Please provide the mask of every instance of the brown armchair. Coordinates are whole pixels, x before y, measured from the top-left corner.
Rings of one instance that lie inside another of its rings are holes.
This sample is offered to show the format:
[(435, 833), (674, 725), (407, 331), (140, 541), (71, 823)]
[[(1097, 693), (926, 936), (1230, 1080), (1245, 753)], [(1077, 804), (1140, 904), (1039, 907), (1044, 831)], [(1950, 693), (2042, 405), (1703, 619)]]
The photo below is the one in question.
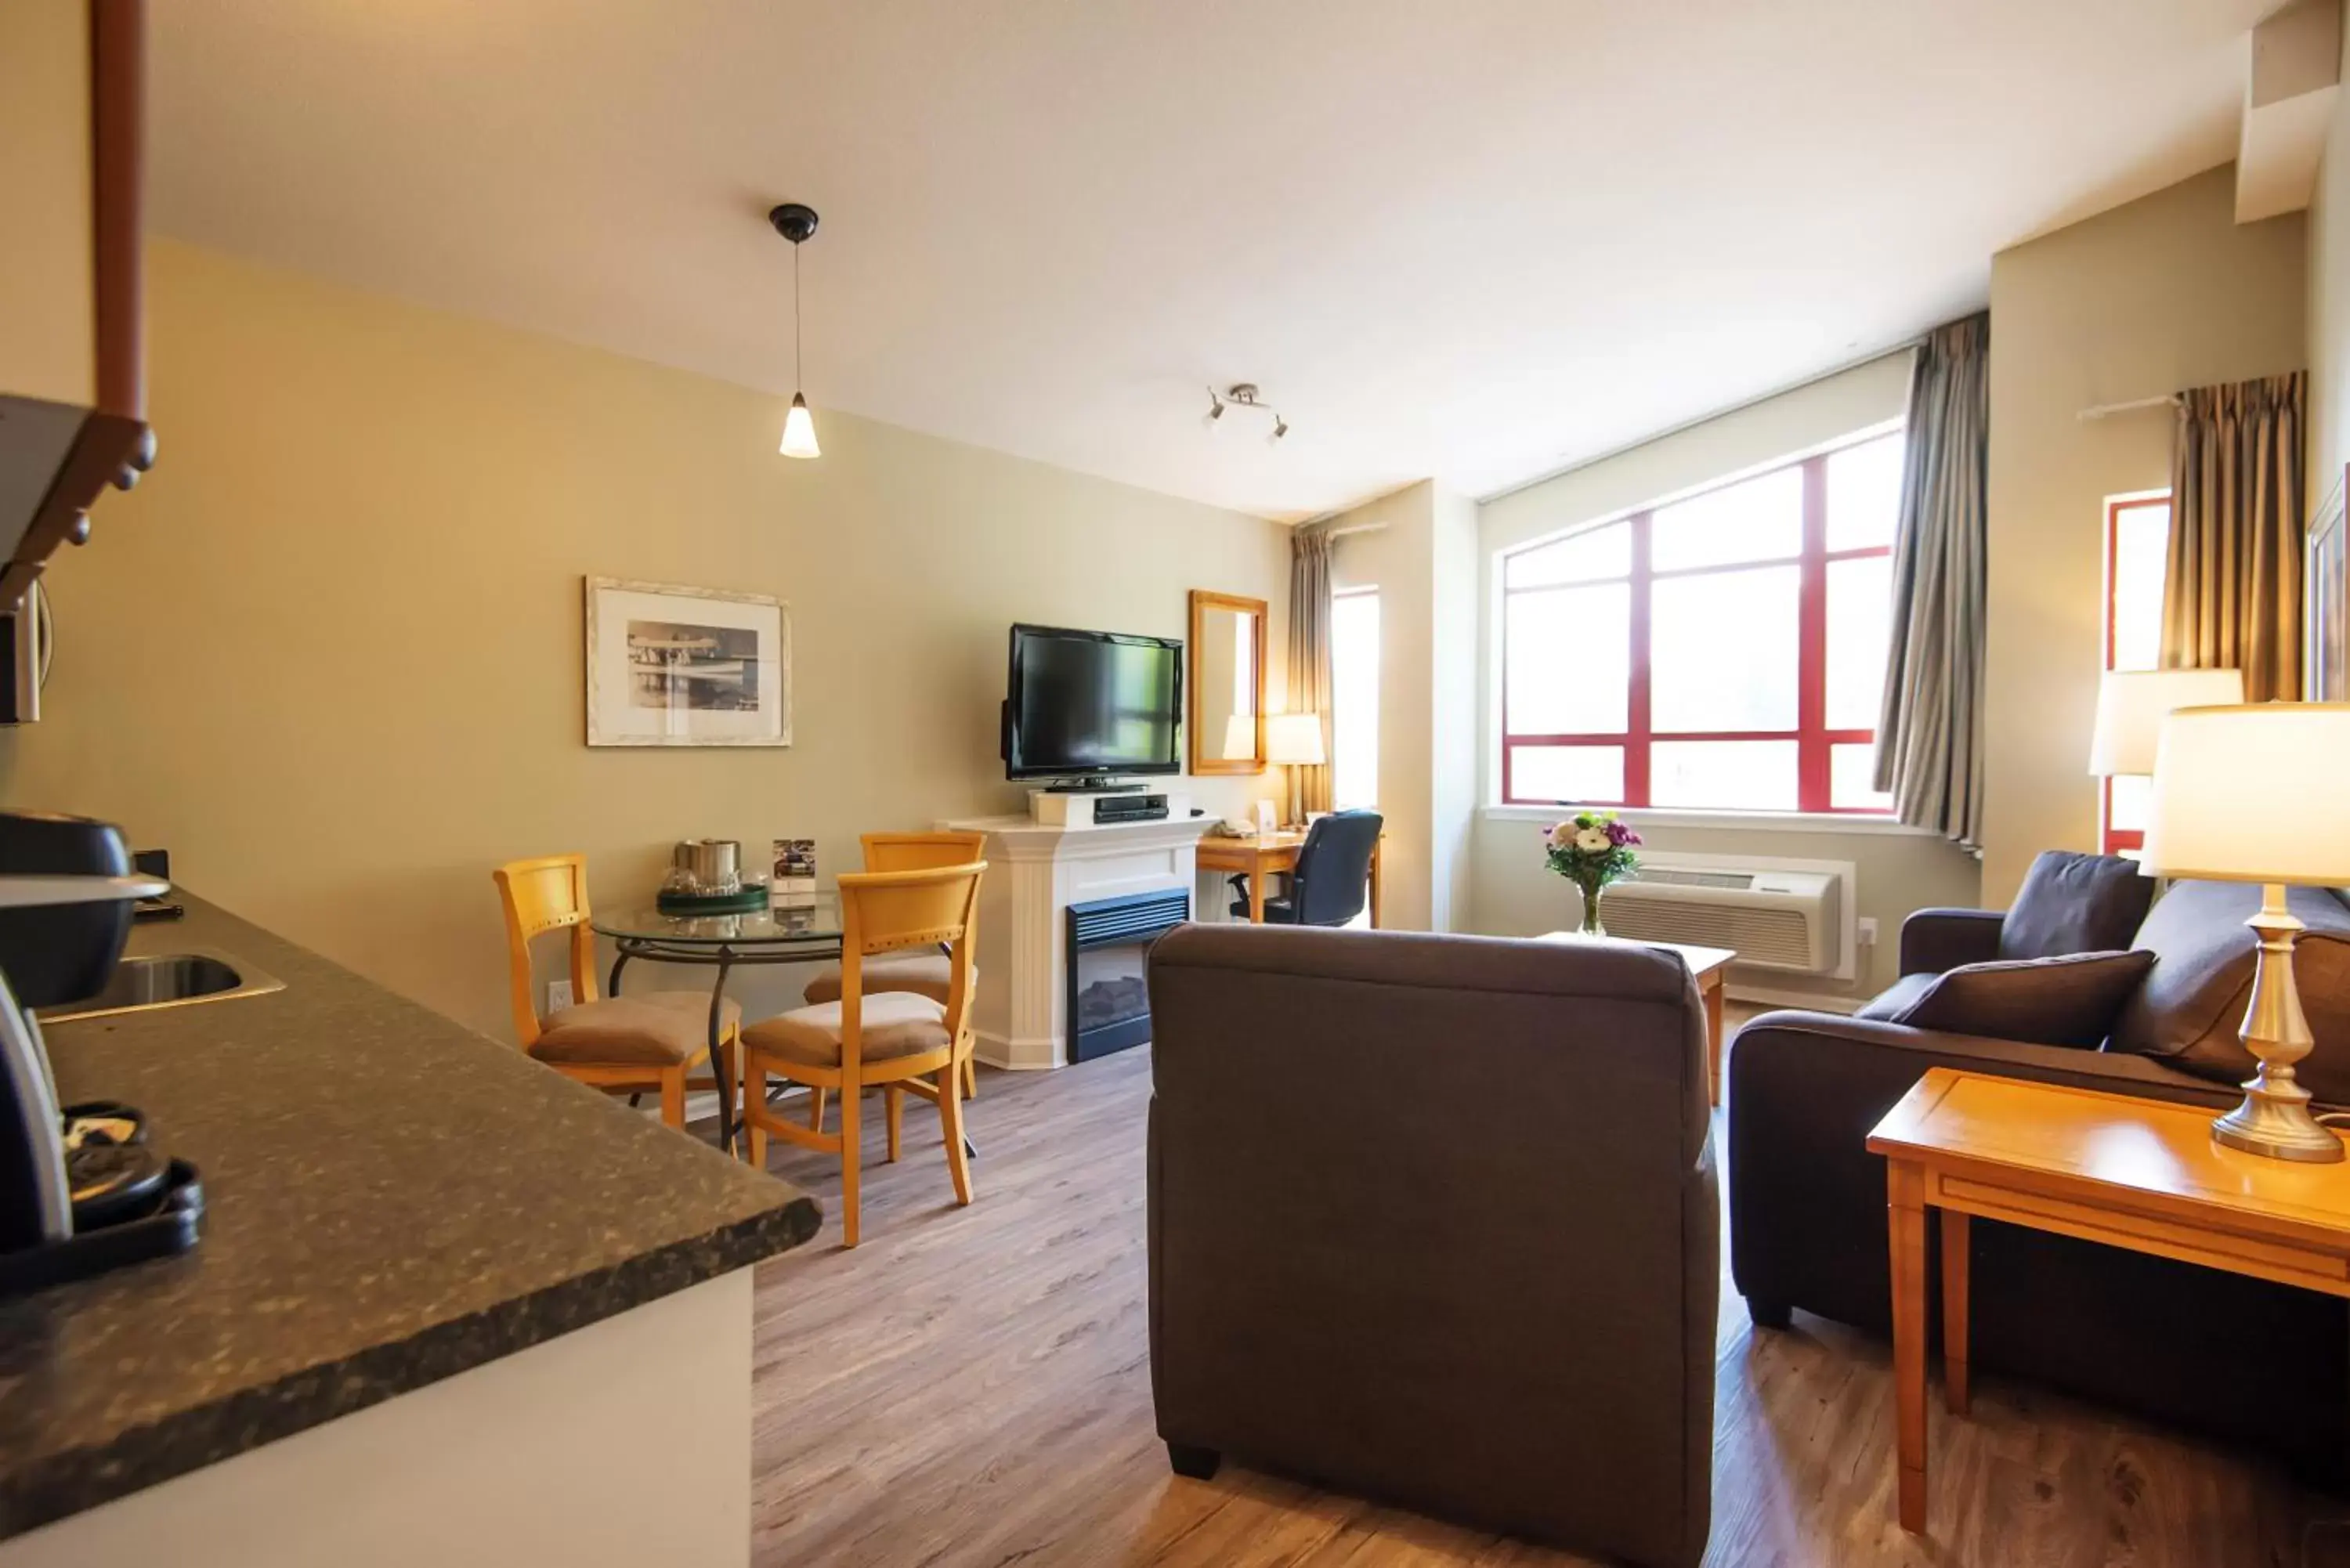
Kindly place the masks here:
[(1179, 1474), (1210, 1476), (1222, 1455), (1481, 1526), (1659, 1568), (1698, 1563), (1708, 1540), (1719, 1242), (1702, 1010), (1679, 958), (1628, 946), (1237, 925), (1182, 927), (1159, 941), (1149, 959), (1154, 1049), (1149, 1187), (1151, 1366), (1158, 1424)]

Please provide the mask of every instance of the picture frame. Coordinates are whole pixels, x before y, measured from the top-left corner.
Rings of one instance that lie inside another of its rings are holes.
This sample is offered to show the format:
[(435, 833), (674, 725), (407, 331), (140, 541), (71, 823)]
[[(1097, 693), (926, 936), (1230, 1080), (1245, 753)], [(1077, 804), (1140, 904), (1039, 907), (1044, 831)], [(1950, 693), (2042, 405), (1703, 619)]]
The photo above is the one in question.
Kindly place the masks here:
[(788, 746), (791, 742), (792, 670), (788, 606), (776, 597), (601, 576), (584, 578), (586, 737), (588, 746)]
[(2313, 516), (2308, 530), (2303, 579), (2304, 610), (2303, 701), (2332, 702), (2350, 701), (2350, 526), (2345, 526), (2345, 492), (2350, 492), (2350, 465), (2346, 465)]

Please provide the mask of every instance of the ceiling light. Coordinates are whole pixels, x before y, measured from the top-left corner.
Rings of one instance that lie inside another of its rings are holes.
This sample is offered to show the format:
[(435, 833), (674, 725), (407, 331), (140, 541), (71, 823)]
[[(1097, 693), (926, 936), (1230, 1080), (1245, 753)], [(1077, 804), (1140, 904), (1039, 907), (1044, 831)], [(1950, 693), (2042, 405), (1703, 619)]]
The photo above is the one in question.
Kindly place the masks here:
[(779, 449), (781, 455), (799, 459), (815, 459), (821, 453), (810, 411), (801, 389), (800, 248), (816, 231), (818, 220), (815, 210), (800, 203), (783, 203), (773, 208), (768, 215), (773, 227), (794, 246), (795, 392), (785, 420)]
[(1221, 392), (1210, 388), (1211, 407), (1203, 419), (1203, 425), (1213, 431), (1228, 407), (1237, 407), (1263, 412), (1272, 416), (1274, 423), (1267, 440), (1269, 444), (1277, 444), (1290, 431), (1285, 420), (1270, 405), (1262, 400), (1260, 389), (1254, 383), (1234, 383)]

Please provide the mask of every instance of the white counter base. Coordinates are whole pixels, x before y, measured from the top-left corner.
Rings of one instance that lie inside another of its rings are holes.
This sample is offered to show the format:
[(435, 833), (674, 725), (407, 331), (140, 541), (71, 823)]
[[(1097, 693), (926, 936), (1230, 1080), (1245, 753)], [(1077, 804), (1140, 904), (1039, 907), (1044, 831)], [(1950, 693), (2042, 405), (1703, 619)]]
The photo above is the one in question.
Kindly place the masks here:
[(419, 1564), (560, 1563), (565, 1568), (746, 1568), (751, 1548), (750, 1424), (753, 1270), (743, 1269), (319, 1427), (0, 1543), (0, 1568), (91, 1568), (98, 1564), (151, 1563), (180, 1568), (410, 1568)]

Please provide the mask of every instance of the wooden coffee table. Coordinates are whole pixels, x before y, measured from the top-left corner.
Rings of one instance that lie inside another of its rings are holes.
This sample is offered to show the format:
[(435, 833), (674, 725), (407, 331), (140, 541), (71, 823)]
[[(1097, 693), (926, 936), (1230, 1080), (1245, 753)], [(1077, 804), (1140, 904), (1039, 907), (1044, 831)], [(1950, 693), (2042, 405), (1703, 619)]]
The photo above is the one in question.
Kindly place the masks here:
[(1927, 1522), (1927, 1210), (1939, 1209), (1946, 1398), (1951, 1413), (1964, 1415), (1968, 1407), (1969, 1217), (1979, 1216), (2350, 1298), (2350, 1164), (2314, 1165), (2271, 1159), (2222, 1147), (2210, 1138), (2213, 1109), (1934, 1068), (1874, 1128), (1866, 1147), (1887, 1158), (1897, 1395), (1899, 1523), (1919, 1533)]
[[(1727, 967), (1738, 956), (1734, 950), (1682, 943), (1608, 938), (1600, 940), (1629, 940), (1639, 946), (1676, 952), (1682, 957), (1697, 983), (1706, 1015), (1710, 1104), (1721, 1104), (1721, 1083), (1723, 1044), (1723, 981)], [(1566, 941), (1590, 940), (1575, 931), (1552, 931), (1541, 940)]]

